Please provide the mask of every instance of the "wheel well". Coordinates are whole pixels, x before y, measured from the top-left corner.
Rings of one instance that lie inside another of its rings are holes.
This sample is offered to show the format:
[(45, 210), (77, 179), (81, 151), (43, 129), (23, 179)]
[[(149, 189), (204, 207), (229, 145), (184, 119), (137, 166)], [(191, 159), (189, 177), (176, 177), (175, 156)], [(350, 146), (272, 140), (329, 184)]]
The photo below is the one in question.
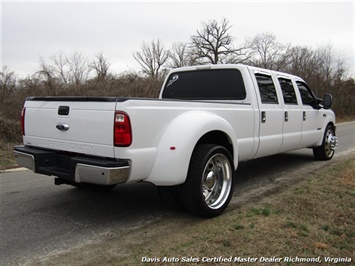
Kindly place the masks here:
[(328, 125), (331, 125), (334, 130), (334, 134), (335, 132), (335, 126), (333, 122), (329, 122)]
[(234, 154), (233, 147), (232, 143), (228, 135), (221, 131), (211, 131), (202, 136), (199, 140), (196, 145), (203, 144), (216, 144), (225, 147), (229, 152), (232, 157), (233, 158), (234, 158)]
[(329, 122), (327, 122), (329, 123), (325, 126), (323, 134), (325, 133), (327, 127), (330, 126), (331, 126), (334, 131), (334, 135), (336, 132), (335, 133), (336, 128), (335, 124), (331, 121)]

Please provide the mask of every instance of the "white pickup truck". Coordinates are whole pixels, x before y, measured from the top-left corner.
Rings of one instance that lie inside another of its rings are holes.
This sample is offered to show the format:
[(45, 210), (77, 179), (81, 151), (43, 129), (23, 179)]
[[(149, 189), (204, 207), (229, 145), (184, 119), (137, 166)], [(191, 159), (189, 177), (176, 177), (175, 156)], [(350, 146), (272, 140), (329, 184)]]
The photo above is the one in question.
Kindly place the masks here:
[(99, 188), (110, 188), (117, 184), (146, 181), (156, 185), (163, 200), (171, 206), (185, 209), (197, 215), (211, 217), (221, 214), (228, 204), (233, 194), (235, 176), (238, 163), (242, 161), (303, 148), (312, 148), (316, 159), (327, 160), (331, 159), (337, 146), (337, 139), (335, 135), (335, 115), (330, 109), (332, 101), (331, 95), (325, 95), (323, 100), (316, 97), (301, 77), (249, 66), (237, 64), (238, 65), (219, 65), (197, 66), (174, 69), (167, 76), (158, 99), (102, 97), (27, 97), (22, 113), (23, 146), (14, 147), (15, 155), (19, 164), (41, 174), (55, 176), (55, 185), (66, 184)]

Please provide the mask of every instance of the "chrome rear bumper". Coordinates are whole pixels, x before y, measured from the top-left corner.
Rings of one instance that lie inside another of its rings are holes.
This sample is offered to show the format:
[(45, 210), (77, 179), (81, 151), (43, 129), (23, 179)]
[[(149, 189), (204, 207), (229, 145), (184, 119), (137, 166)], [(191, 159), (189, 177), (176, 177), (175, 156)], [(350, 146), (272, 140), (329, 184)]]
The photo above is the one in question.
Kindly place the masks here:
[(21, 166), (28, 168), (36, 173), (59, 177), (60, 178), (72, 183), (87, 183), (101, 185), (114, 185), (128, 182), (127, 181), (130, 173), (130, 165), (129, 160), (119, 160), (79, 155), (75, 155), (61, 154), (54, 151), (47, 150), (23, 146), (14, 147), (14, 152), (17, 163)]
[(128, 180), (129, 174), (129, 166), (116, 167), (112, 168), (108, 168), (91, 165), (84, 164), (78, 163), (75, 170), (75, 183), (88, 183), (102, 185), (113, 185), (117, 184), (124, 183)]

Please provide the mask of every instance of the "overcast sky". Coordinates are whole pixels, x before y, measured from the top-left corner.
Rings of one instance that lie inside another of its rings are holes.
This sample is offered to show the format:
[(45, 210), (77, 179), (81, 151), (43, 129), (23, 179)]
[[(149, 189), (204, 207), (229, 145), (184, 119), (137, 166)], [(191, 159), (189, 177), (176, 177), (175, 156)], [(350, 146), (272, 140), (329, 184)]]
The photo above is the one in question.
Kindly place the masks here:
[(18, 75), (23, 77), (37, 71), (40, 58), (48, 59), (62, 50), (67, 56), (78, 50), (91, 59), (100, 51), (111, 63), (111, 72), (116, 73), (128, 70), (140, 70), (139, 64), (133, 58), (132, 53), (140, 50), (143, 41), (148, 42), (159, 38), (166, 48), (170, 48), (173, 42), (188, 42), (197, 29), (201, 29), (201, 22), (206, 22), (213, 19), (220, 21), (224, 16), (233, 26), (229, 32), (235, 37), (235, 44), (241, 43), (259, 33), (268, 32), (275, 34), (280, 43), (307, 46), (314, 49), (329, 44), (333, 45), (334, 50), (344, 55), (349, 66), (350, 73), (355, 73), (354, 66), (354, 1), (274, 1), (235, 1), (217, 2), (206, 1), (184, 2), (161, 1), (157, 2), (138, 2), (134, 1), (126, 2), (117, 1), (103, 2), (80, 1), (75, 2), (69, 1), (54, 2), (48, 1), (23, 1), (19, 2), (2, 0), (2, 53), (1, 57), (2, 65), (6, 65)]

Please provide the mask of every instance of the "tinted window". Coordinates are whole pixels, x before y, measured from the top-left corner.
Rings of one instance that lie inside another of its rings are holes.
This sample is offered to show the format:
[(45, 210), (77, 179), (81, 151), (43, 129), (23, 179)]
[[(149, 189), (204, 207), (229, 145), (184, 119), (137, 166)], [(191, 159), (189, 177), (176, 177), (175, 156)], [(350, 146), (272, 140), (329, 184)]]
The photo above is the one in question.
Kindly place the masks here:
[(261, 98), (261, 102), (265, 104), (277, 104), (278, 100), (277, 96), (276, 89), (271, 76), (260, 74), (255, 74), (255, 75), (258, 85)]
[(165, 86), (162, 97), (164, 98), (173, 99), (212, 100), (242, 100), (246, 98), (246, 93), (243, 80), (240, 71), (236, 69), (221, 69), (217, 70), (211, 70), (191, 71), (172, 73), (169, 77)]
[(296, 83), (299, 89), (301, 95), (302, 103), (305, 105), (314, 105), (315, 101), (314, 102), (315, 98), (313, 94), (306, 84), (302, 82), (298, 81)]
[(287, 104), (297, 104), (297, 99), (295, 91), (291, 80), (282, 78), (280, 78), (278, 79), (280, 84), (283, 95), (284, 103)]

